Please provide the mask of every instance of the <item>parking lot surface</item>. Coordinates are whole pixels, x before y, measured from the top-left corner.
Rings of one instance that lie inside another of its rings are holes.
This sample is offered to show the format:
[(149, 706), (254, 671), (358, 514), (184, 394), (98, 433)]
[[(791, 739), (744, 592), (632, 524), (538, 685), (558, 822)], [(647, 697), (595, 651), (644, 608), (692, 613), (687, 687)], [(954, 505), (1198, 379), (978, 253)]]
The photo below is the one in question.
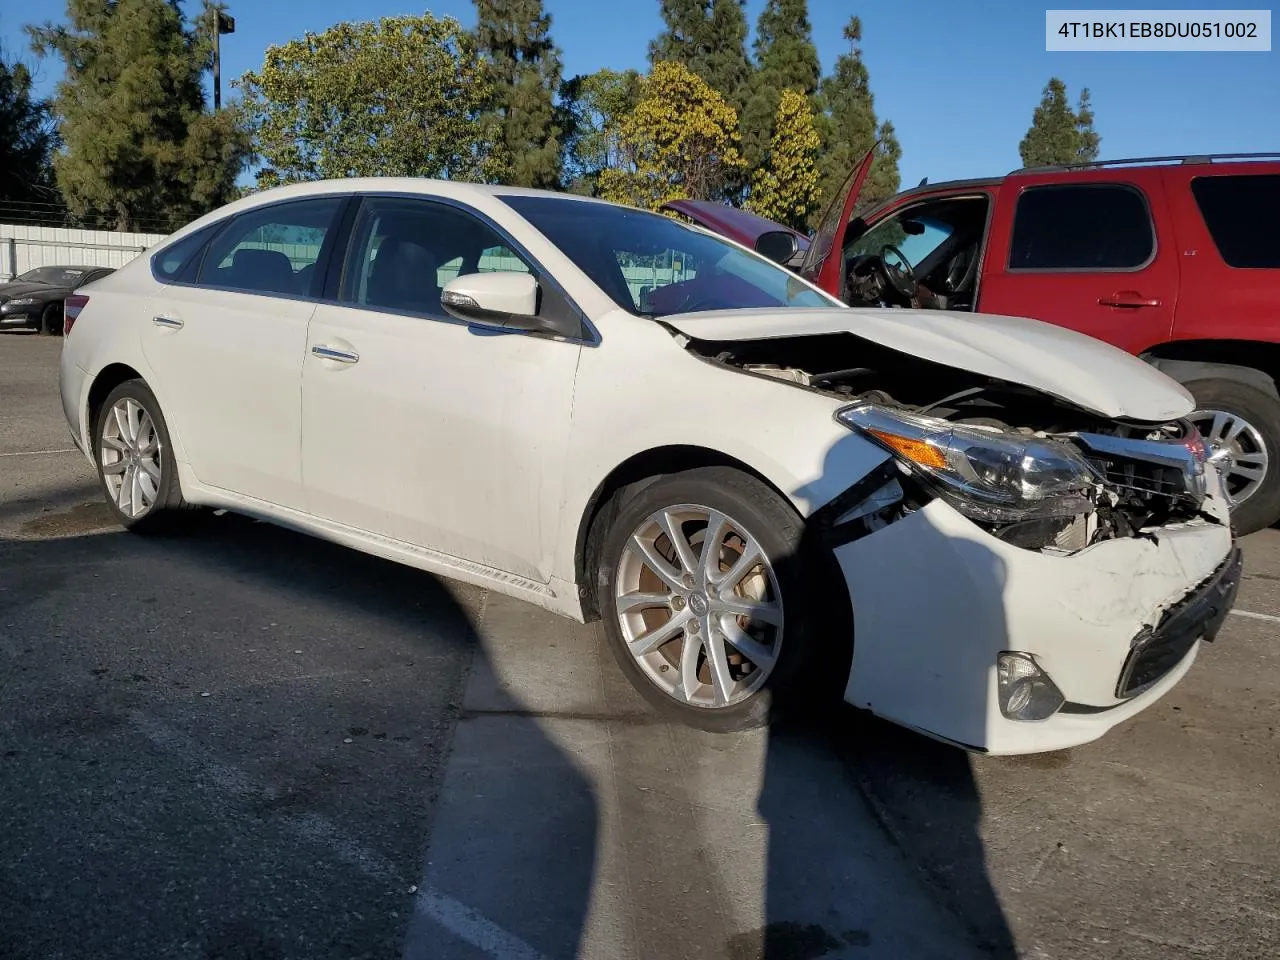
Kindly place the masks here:
[(1065, 958), (1274, 957), (1280, 953), (1280, 755), (1276, 733), (1280, 680), (1280, 531), (1249, 537), (1238, 611), (1172, 694), (1095, 745), (1021, 760), (973, 757), (850, 711), (798, 728), (720, 737), (656, 722), (619, 674), (593, 631), (510, 600), (238, 517), (218, 516), (187, 537), (145, 540), (113, 528), (86, 460), (72, 448), (57, 398), (58, 339), (0, 333), (0, 958), (644, 958)]

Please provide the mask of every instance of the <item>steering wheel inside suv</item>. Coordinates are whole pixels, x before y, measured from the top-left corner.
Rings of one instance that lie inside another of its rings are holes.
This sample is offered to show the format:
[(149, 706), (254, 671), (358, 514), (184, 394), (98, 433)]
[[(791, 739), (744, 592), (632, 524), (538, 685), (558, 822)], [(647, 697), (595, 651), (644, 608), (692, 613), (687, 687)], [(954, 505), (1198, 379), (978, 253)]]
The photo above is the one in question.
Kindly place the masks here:
[(917, 294), (918, 283), (910, 263), (900, 250), (892, 244), (885, 244), (880, 251), (879, 260), (882, 271), (889, 285), (901, 296), (909, 301)]

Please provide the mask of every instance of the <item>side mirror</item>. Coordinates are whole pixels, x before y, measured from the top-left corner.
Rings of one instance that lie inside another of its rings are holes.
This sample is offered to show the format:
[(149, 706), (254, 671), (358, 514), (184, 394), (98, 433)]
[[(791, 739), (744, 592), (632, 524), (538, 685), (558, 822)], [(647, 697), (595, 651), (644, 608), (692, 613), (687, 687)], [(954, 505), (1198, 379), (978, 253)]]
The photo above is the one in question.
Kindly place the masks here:
[(493, 328), (535, 332), (557, 332), (554, 326), (538, 317), (538, 283), (530, 273), (510, 271), (464, 274), (448, 282), (442, 290), (441, 303), (445, 311), (456, 318), (465, 322)]
[(762, 255), (778, 263), (783, 264), (793, 257), (798, 251), (798, 242), (794, 234), (780, 230), (767, 232), (760, 235), (755, 242), (755, 250)]

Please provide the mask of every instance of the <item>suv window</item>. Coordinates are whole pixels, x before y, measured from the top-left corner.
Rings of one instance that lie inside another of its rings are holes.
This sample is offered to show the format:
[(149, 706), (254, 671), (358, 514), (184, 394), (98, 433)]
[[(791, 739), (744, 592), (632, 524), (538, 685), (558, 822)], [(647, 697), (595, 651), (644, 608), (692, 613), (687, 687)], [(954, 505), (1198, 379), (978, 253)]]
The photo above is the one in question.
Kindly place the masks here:
[(1155, 247), (1154, 232), (1145, 198), (1135, 188), (1120, 184), (1076, 184), (1027, 188), (1019, 197), (1014, 220), (1008, 266), (1010, 270), (1071, 270), (1084, 271), (1129, 270), (1140, 268), (1151, 260)]
[(212, 241), (201, 266), (198, 283), (260, 293), (318, 297), (318, 280), (315, 269), (325, 239), (345, 198), (335, 196), (282, 203), (252, 210), (233, 218)]
[(467, 213), (444, 204), (400, 198), (367, 198), (356, 221), (351, 245), (352, 257), (340, 299), (365, 306), (424, 314), (436, 318), (447, 318), (440, 301), (443, 285), (459, 275), (500, 270), (533, 273), (529, 265), (506, 246), (490, 227)]
[(1200, 212), (1224, 262), (1234, 268), (1280, 268), (1280, 237), (1275, 228), (1276, 214), (1280, 213), (1280, 174), (1228, 175), (1193, 178), (1191, 188)]

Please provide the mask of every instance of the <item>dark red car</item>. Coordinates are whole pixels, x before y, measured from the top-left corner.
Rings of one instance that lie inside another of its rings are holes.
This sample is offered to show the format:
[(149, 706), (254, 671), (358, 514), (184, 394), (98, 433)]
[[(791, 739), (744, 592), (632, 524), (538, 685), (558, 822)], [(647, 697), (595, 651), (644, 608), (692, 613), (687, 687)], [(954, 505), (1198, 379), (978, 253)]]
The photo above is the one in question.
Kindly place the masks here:
[[(799, 273), (852, 306), (918, 307), (1031, 317), (1082, 331), (1142, 357), (1188, 387), (1199, 407), (1194, 417), (1229, 485), (1236, 528), (1245, 534), (1280, 521), (1280, 184), (1280, 154), (1155, 158), (1018, 170), (1003, 177), (922, 185), (862, 210), (857, 199), (874, 155), (868, 153), (824, 215), (803, 256), (789, 258)], [(732, 229), (738, 222), (699, 211), (704, 225), (763, 252), (759, 238), (787, 228), (748, 221), (750, 229)]]

